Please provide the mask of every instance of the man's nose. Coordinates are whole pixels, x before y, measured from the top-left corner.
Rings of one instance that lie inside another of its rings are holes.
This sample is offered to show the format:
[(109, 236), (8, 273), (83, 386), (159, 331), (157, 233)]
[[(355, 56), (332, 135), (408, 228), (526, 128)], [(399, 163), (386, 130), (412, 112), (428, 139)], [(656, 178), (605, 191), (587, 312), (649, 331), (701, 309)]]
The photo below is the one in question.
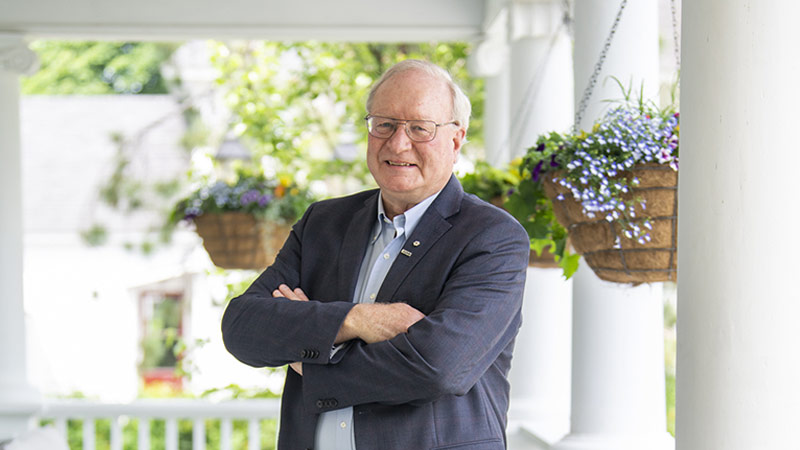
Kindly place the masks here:
[(410, 147), (413, 141), (412, 142), (407, 133), (405, 124), (398, 124), (396, 129), (393, 135), (389, 138), (388, 143), (390, 147), (400, 150), (402, 150)]

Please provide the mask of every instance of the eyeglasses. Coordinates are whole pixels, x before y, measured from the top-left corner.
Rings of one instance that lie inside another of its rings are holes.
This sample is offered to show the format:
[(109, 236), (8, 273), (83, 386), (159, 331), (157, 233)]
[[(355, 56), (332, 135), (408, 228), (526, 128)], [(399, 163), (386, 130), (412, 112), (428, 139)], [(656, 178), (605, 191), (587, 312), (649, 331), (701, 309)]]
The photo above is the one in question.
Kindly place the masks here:
[(458, 121), (453, 121), (445, 123), (439, 123), (429, 120), (409, 120), (405, 121), (391, 118), (367, 115), (365, 118), (369, 134), (377, 138), (384, 139), (388, 139), (392, 137), (400, 124), (403, 124), (407, 135), (412, 141), (419, 142), (426, 142), (434, 140), (438, 127), (452, 124), (457, 125)]

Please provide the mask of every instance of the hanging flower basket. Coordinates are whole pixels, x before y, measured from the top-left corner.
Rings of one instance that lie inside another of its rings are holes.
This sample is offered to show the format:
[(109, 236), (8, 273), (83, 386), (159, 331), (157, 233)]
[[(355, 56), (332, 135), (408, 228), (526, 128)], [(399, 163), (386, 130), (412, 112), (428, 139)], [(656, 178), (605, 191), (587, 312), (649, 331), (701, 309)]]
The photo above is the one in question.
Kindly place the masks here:
[(280, 176), (275, 179), (265, 177), (263, 173), (249, 171), (241, 167), (232, 181), (207, 181), (176, 204), (171, 215), (171, 222), (195, 223), (195, 232), (203, 239), (203, 244), (213, 263), (220, 268), (235, 269), (263, 270), (274, 262), (275, 257), (290, 233), (290, 224), (294, 223), (313, 200), (308, 190), (297, 186), (290, 176)]
[(677, 201), (679, 114), (670, 108), (659, 109), (644, 100), (631, 101), (626, 93), (626, 100), (610, 110), (587, 131), (577, 131), (561, 134), (555, 132), (540, 136), (535, 146), (529, 149), (523, 161), (526, 178), (519, 184), (517, 204), (541, 204), (543, 199), (552, 208), (553, 220), (563, 226), (574, 250), (581, 255), (599, 278), (608, 281), (634, 284), (677, 280)]
[(274, 262), (275, 257), (290, 233), (290, 227), (285, 225), (263, 219), (258, 219), (252, 214), (240, 212), (227, 212), (218, 214), (204, 214), (194, 219), (197, 233), (203, 240), (203, 244), (212, 261), (216, 266), (226, 269), (236, 269), (263, 270)]
[(544, 190), (553, 202), (554, 212), (560, 223), (567, 228), (573, 248), (581, 255), (599, 278), (608, 281), (623, 283), (644, 283), (666, 281), (676, 281), (677, 271), (677, 188), (678, 172), (668, 165), (658, 164), (639, 164), (618, 176), (627, 179), (628, 183), (635, 178), (640, 182), (623, 197), (628, 200), (639, 199), (635, 204), (636, 216), (643, 218), (633, 221), (643, 228), (646, 221), (649, 225), (649, 240), (629, 239), (625, 233), (625, 227), (617, 221), (609, 221), (602, 217), (591, 218), (584, 214), (582, 205), (574, 199), (569, 189), (553, 181), (558, 178), (558, 173), (544, 178)]

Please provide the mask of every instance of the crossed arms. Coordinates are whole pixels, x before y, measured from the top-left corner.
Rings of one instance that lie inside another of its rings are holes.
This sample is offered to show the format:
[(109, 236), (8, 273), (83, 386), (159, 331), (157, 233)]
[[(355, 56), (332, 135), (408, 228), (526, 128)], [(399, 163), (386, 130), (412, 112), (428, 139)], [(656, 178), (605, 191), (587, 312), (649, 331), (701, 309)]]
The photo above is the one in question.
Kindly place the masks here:
[[(407, 332), (410, 326), (426, 316), (406, 303), (398, 303), (380, 304), (357, 304), (347, 313), (333, 344), (338, 344), (355, 339), (360, 339), (368, 344), (389, 340), (401, 333)], [(300, 287), (292, 289), (285, 284), (281, 284), (272, 294), (274, 298), (283, 297), (295, 301), (310, 301)], [(301, 376), (302, 374), (302, 362), (293, 362), (288, 365)]]
[[(456, 229), (441, 238), (442, 251), (425, 255), (396, 293), (397, 303), (355, 304), (348, 300), (329, 301), (340, 274), (332, 262), (301, 261), (302, 257), (338, 252), (331, 239), (313, 238), (330, 231), (330, 222), (317, 226), (307, 214), (296, 226), (275, 264), (266, 270), (243, 295), (231, 301), (222, 320), (223, 335), (227, 349), (242, 362), (257, 367), (290, 364), (298, 373), (302, 372), (303, 402), (307, 410), (315, 411), (318, 398), (338, 398), (338, 408), (367, 403), (400, 404), (432, 401), (443, 395), (465, 393), (495, 364), (497, 374), (507, 370), (511, 345), (521, 322), (520, 311), (528, 252), (528, 239), (523, 229), (510, 218), (499, 221), (497, 215), (476, 219), (482, 221), (479, 230)], [(332, 357), (329, 350), (341, 341), (348, 343)], [(327, 295), (328, 301), (314, 300)]]

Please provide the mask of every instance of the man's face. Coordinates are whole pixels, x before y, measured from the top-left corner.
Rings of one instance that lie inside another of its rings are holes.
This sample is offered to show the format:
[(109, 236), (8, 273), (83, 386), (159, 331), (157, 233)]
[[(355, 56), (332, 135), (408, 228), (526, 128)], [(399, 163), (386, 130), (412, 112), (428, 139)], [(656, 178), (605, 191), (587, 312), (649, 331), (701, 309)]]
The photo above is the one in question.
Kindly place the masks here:
[[(369, 135), (367, 157), (367, 162), (371, 173), (380, 187), (385, 207), (390, 215), (400, 214), (446, 186), (452, 172), (466, 132), (457, 125), (446, 125), (438, 127), (434, 139), (428, 142), (414, 142), (408, 136), (401, 123), (392, 136), (386, 140)], [(405, 120), (429, 120), (439, 123), (452, 122), (452, 97), (445, 83), (423, 72), (411, 70), (394, 76), (383, 83), (375, 94), (370, 115)]]

